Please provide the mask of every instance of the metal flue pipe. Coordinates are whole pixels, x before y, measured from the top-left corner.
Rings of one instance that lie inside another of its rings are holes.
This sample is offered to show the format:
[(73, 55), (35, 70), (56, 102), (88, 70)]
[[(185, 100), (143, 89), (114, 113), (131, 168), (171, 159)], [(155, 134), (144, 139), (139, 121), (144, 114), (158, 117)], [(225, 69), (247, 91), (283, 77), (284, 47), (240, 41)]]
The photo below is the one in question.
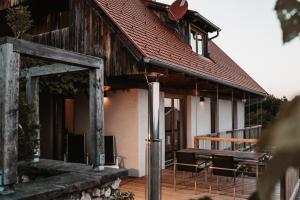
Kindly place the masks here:
[(148, 102), (149, 108), (148, 115), (149, 124), (148, 137), (146, 141), (147, 143), (146, 152), (147, 156), (146, 165), (146, 171), (147, 175), (146, 182), (146, 200), (161, 200), (161, 141), (159, 138), (159, 121), (160, 99), (159, 97), (160, 93), (160, 86), (158, 82), (149, 83)]

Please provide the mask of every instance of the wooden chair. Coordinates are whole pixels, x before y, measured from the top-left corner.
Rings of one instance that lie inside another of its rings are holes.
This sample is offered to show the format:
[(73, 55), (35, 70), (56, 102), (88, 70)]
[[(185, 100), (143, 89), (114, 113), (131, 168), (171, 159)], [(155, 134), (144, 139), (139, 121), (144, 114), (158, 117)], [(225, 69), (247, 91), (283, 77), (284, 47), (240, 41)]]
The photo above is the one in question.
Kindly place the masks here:
[[(212, 174), (217, 176), (217, 187), (219, 190), (219, 181), (218, 177), (221, 176), (228, 177), (232, 177), (234, 180), (234, 199), (236, 191), (235, 189), (236, 183), (236, 178), (240, 175), (242, 175), (243, 188), (244, 186), (244, 178), (242, 169), (242, 165), (236, 165), (233, 157), (232, 156), (228, 156), (214, 155), (212, 158), (212, 166), (210, 167)], [(210, 186), (210, 192), (211, 190), (211, 184)]]
[(195, 153), (177, 152), (175, 152), (174, 155), (174, 189), (176, 192), (176, 173), (177, 171), (190, 172), (194, 178), (194, 189), (196, 194), (197, 188), (197, 179), (201, 171), (205, 170), (206, 168), (205, 177), (205, 182), (207, 182), (208, 163), (207, 161), (199, 160), (196, 157)]

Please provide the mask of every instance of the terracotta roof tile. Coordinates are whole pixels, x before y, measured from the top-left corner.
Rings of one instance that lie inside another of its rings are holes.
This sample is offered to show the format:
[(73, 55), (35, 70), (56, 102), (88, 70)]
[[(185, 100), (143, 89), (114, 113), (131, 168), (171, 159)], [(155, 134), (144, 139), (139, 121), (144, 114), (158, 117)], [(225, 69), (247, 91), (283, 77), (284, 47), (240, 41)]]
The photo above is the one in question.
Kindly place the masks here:
[(231, 78), (232, 83), (245, 87), (252, 90), (257, 91), (261, 93), (267, 94), (267, 92), (256, 82), (235, 62), (220, 48), (214, 43), (215, 42), (210, 41), (208, 47), (211, 59), (216, 62), (216, 64), (222, 68), (227, 70), (232, 78)]
[(101, 8), (115, 24), (128, 38), (132, 43), (141, 53), (144, 57), (172, 64), (178, 66), (183, 69), (196, 73), (202, 76), (207, 77), (222, 83), (231, 85), (258, 93), (266, 94), (265, 90), (261, 87), (216, 45), (210, 41), (209, 46), (209, 50), (212, 60), (199, 55), (192, 51), (191, 47), (182, 41), (169, 29), (162, 23), (158, 17), (139, 0), (95, 0)]

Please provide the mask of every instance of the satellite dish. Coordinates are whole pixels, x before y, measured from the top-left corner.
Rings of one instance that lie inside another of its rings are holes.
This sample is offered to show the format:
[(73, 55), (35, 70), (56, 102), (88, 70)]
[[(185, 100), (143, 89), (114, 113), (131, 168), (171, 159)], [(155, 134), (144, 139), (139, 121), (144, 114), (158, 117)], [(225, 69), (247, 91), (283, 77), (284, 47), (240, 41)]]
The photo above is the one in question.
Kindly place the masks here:
[(188, 4), (187, 0), (176, 0), (170, 7), (168, 15), (169, 18), (174, 21), (177, 21), (183, 17), (186, 13), (188, 9)]

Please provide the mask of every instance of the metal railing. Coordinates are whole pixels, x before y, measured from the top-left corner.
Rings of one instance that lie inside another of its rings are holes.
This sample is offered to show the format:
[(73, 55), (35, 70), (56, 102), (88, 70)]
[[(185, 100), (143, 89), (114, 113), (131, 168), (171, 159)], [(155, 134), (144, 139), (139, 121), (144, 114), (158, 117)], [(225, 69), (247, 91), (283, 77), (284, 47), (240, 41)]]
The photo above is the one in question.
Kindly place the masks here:
[(261, 125), (257, 125), (257, 126), (248, 127), (241, 129), (237, 129), (226, 131), (208, 134), (207, 135), (197, 136), (194, 137), (194, 147), (197, 148), (213, 149), (217, 150), (221, 150), (244, 151), (252, 151), (256, 145), (258, 139), (260, 139), (262, 126)]

